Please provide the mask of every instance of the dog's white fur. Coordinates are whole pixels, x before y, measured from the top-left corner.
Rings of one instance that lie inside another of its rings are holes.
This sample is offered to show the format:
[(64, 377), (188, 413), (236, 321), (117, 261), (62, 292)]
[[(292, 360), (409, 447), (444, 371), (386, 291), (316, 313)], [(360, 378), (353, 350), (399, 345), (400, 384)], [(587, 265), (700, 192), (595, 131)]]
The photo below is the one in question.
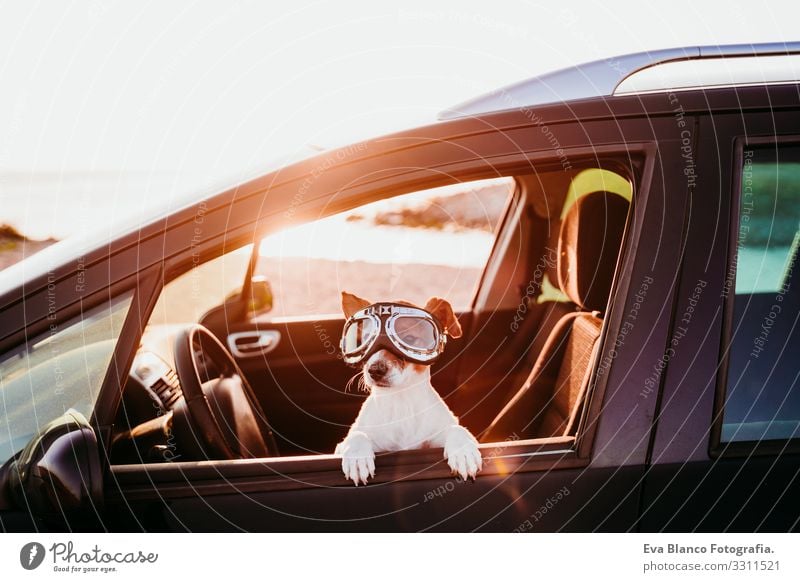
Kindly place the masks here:
[[(474, 478), (483, 465), (477, 440), (468, 430), (459, 425), (459, 421), (432, 386), (429, 367), (410, 363), (385, 350), (380, 350), (368, 358), (362, 369), (365, 384), (370, 393), (344, 440), (337, 445), (334, 453), (342, 456), (342, 469), (346, 479), (366, 484), (369, 477), (375, 477), (375, 453), (429, 447), (443, 447), (445, 457), (452, 471), (465, 480), (469, 477)], [(425, 306), (455, 338), (460, 336), (461, 330), (448, 302), (433, 297)], [(346, 317), (372, 303), (347, 293), (342, 293), (343, 309)], [(378, 379), (373, 378), (369, 373), (370, 366), (380, 361), (388, 368), (386, 375)]]

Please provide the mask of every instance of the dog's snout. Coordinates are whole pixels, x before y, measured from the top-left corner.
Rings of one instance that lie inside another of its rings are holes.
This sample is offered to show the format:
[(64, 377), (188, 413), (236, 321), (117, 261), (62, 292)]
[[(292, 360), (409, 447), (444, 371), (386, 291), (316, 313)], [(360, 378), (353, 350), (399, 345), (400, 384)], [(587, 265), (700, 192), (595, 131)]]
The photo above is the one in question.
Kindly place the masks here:
[(399, 386), (404, 380), (404, 372), (406, 369), (404, 362), (388, 351), (384, 350), (379, 350), (365, 363), (362, 369), (365, 380), (370, 388), (389, 388)]
[(378, 360), (372, 363), (371, 363), (368, 369), (369, 374), (376, 379), (384, 377), (388, 371), (388, 366), (386, 362), (382, 360)]

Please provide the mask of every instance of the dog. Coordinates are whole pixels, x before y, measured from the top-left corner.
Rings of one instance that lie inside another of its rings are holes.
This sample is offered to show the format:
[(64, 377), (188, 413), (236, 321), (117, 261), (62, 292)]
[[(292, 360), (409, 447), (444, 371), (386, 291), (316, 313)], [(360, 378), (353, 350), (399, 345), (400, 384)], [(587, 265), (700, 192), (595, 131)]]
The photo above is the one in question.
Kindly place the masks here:
[[(453, 473), (465, 480), (474, 479), (483, 466), (477, 439), (462, 426), (431, 384), (430, 364), (441, 352), (448, 336), (455, 339), (462, 335), (462, 330), (450, 304), (446, 300), (436, 297), (431, 298), (422, 309), (404, 301), (375, 304), (347, 292), (342, 292), (342, 309), (347, 320), (342, 339), (342, 355), (346, 362), (361, 366), (362, 384), (369, 393), (347, 435), (335, 448), (335, 454), (341, 455), (343, 476), (357, 485), (364, 484), (375, 475), (375, 453), (430, 447), (443, 447), (445, 458)], [(363, 341), (365, 337), (373, 343)]]

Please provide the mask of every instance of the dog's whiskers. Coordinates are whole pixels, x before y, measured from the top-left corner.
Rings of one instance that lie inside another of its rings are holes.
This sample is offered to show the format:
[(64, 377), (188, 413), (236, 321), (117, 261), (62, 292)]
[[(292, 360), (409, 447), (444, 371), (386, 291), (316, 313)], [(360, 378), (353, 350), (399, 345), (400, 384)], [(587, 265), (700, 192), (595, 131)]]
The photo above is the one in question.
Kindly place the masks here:
[(349, 392), (354, 383), (358, 378), (358, 388), (363, 389), (364, 384), (363, 371), (361, 370), (350, 379), (345, 386), (345, 392)]

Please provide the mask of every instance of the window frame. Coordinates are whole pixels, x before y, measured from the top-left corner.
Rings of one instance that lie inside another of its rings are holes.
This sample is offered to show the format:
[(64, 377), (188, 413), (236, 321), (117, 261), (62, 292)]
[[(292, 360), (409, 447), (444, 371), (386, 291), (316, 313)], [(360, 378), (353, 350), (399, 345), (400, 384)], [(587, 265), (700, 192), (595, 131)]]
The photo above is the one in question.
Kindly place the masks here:
[[(110, 465), (110, 471), (115, 487), (110, 491), (115, 500), (128, 498), (147, 499), (154, 497), (161, 499), (223, 494), (264, 493), (347, 487), (348, 483), (341, 473), (341, 456), (332, 454), (235, 460), (181, 461), (175, 462)], [(548, 439), (535, 439), (478, 444), (483, 455), (483, 464), (478, 479), (494, 476), (508, 479), (518, 472), (537, 472), (566, 469), (579, 469), (588, 466), (589, 460), (578, 456), (574, 437), (556, 437)], [(451, 470), (443, 459), (442, 448), (431, 448), (376, 453), (376, 475), (368, 481), (372, 485), (385, 485), (398, 482), (452, 478)]]
[(98, 439), (102, 442), (103, 451), (110, 450), (113, 423), (121, 400), (124, 387), (140, 342), (144, 327), (154, 308), (159, 295), (156, 289), (163, 274), (161, 267), (155, 265), (145, 270), (136, 277), (135, 281), (124, 281), (109, 289), (107, 294), (109, 299), (127, 291), (133, 291), (132, 300), (100, 389), (89, 423), (98, 431)]
[[(734, 312), (735, 280), (732, 292), (728, 292), (723, 299), (723, 317), (719, 358), (719, 371), (715, 388), (709, 449), (709, 457), (714, 458), (724, 457), (737, 458), (756, 456), (777, 456), (782, 454), (800, 452), (800, 437), (754, 441), (721, 441), (728, 382)], [(732, 190), (730, 210), (728, 243), (725, 273), (726, 277), (736, 268), (736, 254), (739, 235), (742, 177), (744, 165), (744, 149), (748, 146), (774, 145), (777, 149), (784, 145), (800, 146), (800, 135), (794, 134), (779, 135), (739, 136), (734, 139)]]
[[(650, 143), (620, 144), (566, 148), (563, 152), (577, 164), (603, 162), (602, 167), (613, 170), (631, 181), (633, 194), (611, 293), (611, 299), (596, 356), (592, 364), (592, 376), (576, 436), (490, 442), (478, 445), (486, 455), (481, 475), (510, 478), (517, 472), (548, 472), (553, 470), (586, 468), (590, 463), (609, 373), (598, 378), (597, 370), (607, 339), (619, 327), (630, 285), (630, 276), (636, 257), (635, 249), (642, 234), (642, 223), (654, 170), (656, 147)], [(243, 460), (192, 461), (108, 466), (115, 485), (110, 492), (112, 496), (163, 497), (165, 487), (175, 496), (215, 494), (228, 490), (238, 493), (250, 491), (270, 492), (340, 486), (344, 484), (339, 455), (305, 455), (301, 456)], [(443, 459), (441, 447), (381, 453), (377, 459), (378, 473), (372, 483), (449, 478), (450, 471)], [(171, 267), (155, 273), (146, 307), (138, 300), (140, 329), (144, 326), (164, 286), (171, 280), (189, 269)], [(524, 163), (502, 169), (502, 175), (512, 177), (528, 173), (535, 162), (537, 170), (557, 163), (550, 152), (528, 155)], [(510, 209), (520, 196), (518, 181), (497, 232), (489, 263), (493, 258), (499, 240), (503, 235)], [(228, 239), (222, 247), (204, 254), (204, 260), (210, 260), (226, 252), (232, 245)], [(401, 181), (397, 195), (414, 190)], [(136, 350), (133, 344), (125, 362), (129, 368)], [(476, 289), (476, 297), (483, 285), (483, 276)], [(452, 176), (473, 177), (465, 171)], [(344, 210), (358, 206), (345, 205)], [(121, 389), (115, 401), (121, 399)], [(124, 373), (127, 368), (118, 366)], [(626, 162), (615, 161), (624, 158)]]

